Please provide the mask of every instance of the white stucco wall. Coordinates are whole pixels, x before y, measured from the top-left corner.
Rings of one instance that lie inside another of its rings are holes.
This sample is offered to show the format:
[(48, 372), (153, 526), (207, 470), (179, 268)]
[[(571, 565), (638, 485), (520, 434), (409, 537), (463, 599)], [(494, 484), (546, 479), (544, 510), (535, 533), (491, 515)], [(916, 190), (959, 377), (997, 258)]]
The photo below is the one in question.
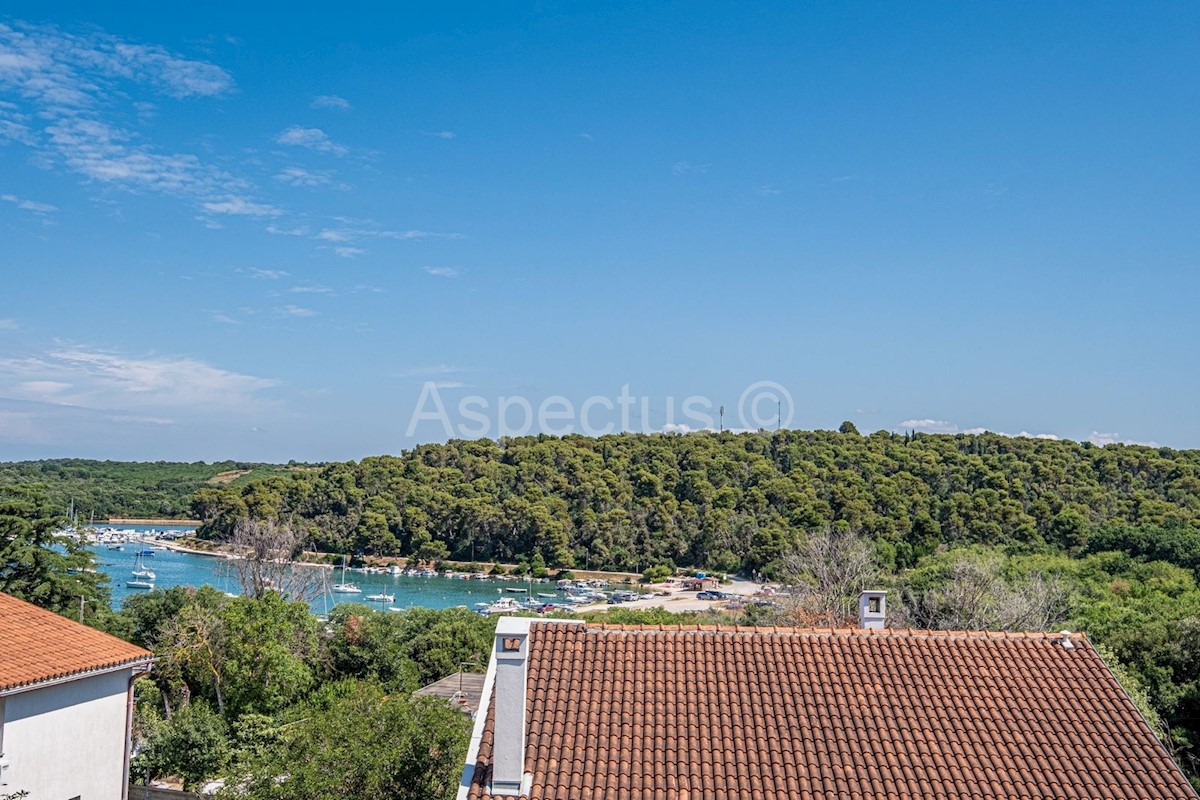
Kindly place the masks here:
[(5, 760), (8, 764), (0, 794), (28, 790), (30, 800), (120, 800), (126, 777), (124, 773), (127, 692), (132, 669), (126, 669), (6, 696), (3, 705), (3, 743)]

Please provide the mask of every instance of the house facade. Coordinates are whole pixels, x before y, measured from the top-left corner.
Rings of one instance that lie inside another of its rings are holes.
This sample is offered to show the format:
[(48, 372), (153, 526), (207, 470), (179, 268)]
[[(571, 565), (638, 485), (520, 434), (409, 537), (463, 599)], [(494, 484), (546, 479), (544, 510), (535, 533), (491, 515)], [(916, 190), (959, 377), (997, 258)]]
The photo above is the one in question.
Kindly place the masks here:
[(145, 650), (2, 593), (0, 598), (0, 795), (28, 791), (30, 800), (116, 800), (126, 798), (134, 680), (149, 670), (153, 655)]

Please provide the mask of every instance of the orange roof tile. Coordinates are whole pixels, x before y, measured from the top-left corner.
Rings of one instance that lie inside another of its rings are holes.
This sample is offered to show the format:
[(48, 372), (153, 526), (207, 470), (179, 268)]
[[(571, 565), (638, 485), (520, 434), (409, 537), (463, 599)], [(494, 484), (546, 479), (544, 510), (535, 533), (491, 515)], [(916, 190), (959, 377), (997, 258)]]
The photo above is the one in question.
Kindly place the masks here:
[(78, 623), (6, 594), (0, 593), (0, 692), (72, 675), (152, 659), (152, 653), (115, 637)]
[[(807, 800), (953, 798), (1197, 798), (1193, 790), (1085, 637), (1072, 635), (1073, 649), (1062, 647), (1060, 634), (980, 633), (891, 630), (812, 630), (534, 623), (529, 636), (525, 771), (533, 775), (528, 800), (639, 800), (723, 798)], [(487, 800), (495, 718), (489, 705), (468, 798)]]

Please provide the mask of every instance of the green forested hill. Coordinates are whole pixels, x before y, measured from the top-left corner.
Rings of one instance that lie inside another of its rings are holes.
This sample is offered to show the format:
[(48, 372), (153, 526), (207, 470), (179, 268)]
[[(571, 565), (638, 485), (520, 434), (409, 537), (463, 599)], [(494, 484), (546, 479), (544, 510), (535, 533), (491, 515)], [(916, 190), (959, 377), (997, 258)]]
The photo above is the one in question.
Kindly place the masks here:
[(398, 457), (378, 457), (274, 476), (237, 486), (199, 488), (191, 512), (208, 522), (205, 535), (223, 537), (239, 516), (289, 516), (310, 529), (318, 546), (336, 552), (449, 555), (455, 558), (517, 560), (540, 552), (550, 565), (635, 570), (659, 563), (727, 570), (766, 569), (805, 532), (842, 522), (875, 540), (883, 566), (902, 569), (943, 545), (984, 544), (1084, 552), (1094, 538), (1114, 549), (1160, 547), (1161, 531), (1170, 531), (1185, 552), (1200, 540), (1200, 452), (983, 435), (907, 435), (785, 431), (753, 434), (630, 435), (466, 441), (421, 446)]
[(183, 518), (190, 514), (190, 499), (193, 492), (204, 485), (239, 484), (284, 468), (269, 465), (232, 462), (207, 463), (145, 462), (122, 462), (74, 459), (0, 463), (0, 486), (41, 486), (55, 507), (65, 514), (72, 501), (81, 521), (94, 515), (98, 519), (113, 517)]

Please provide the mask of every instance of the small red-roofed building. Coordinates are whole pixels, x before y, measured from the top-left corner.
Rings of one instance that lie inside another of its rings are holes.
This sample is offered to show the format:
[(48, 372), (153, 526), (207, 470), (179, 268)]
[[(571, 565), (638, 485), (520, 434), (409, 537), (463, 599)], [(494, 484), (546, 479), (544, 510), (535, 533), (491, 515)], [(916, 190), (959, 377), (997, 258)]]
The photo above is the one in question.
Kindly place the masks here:
[(630, 626), (501, 617), (458, 795), (460, 800), (717, 800), (943, 800), (1033, 798), (1196, 800), (1197, 794), (1087, 638), (1081, 634), (920, 631), (885, 628), (883, 592), (863, 593), (860, 628), (816, 629), (697, 626)]
[(134, 680), (151, 669), (152, 654), (143, 649), (0, 592), (0, 796), (26, 791), (30, 800), (123, 800), (127, 794)]

